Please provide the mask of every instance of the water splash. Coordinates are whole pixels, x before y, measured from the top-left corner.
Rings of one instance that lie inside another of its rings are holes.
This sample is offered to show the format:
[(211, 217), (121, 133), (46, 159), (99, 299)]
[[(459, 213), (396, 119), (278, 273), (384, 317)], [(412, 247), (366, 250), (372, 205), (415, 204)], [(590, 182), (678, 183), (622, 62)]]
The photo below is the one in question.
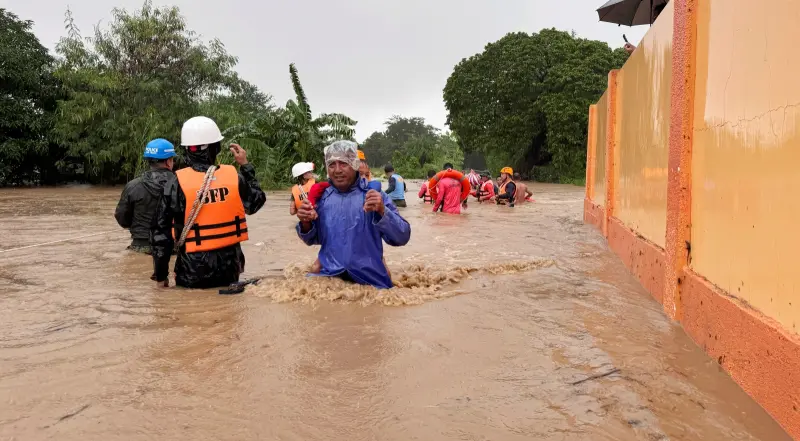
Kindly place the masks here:
[(336, 278), (306, 276), (308, 266), (293, 264), (285, 269), (283, 277), (264, 279), (259, 285), (248, 288), (247, 292), (252, 295), (268, 298), (276, 302), (303, 302), (326, 301), (359, 303), (363, 305), (380, 304), (387, 306), (398, 306), (417, 305), (429, 301), (447, 298), (462, 294), (459, 290), (451, 288), (475, 274), (501, 275), (518, 273), (551, 266), (555, 263), (550, 259), (533, 259), (529, 260), (477, 266), (459, 266), (440, 268), (422, 264), (414, 264), (394, 274), (394, 288), (387, 290), (379, 290), (373, 287), (355, 284)]

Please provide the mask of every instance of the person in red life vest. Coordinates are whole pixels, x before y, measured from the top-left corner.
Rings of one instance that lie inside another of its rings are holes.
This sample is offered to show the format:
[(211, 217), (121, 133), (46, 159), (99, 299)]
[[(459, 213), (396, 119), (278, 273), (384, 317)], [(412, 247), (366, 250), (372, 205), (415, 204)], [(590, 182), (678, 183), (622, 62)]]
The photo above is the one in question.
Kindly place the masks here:
[[(166, 183), (151, 231), (151, 242), (155, 273), (154, 278), (159, 286), (167, 286), (170, 255), (175, 246), (175, 238), (185, 237), (185, 243), (178, 248), (175, 265), (176, 285), (188, 288), (209, 288), (225, 286), (238, 281), (245, 266), (245, 257), (239, 243), (248, 239), (246, 216), (254, 214), (265, 204), (266, 196), (255, 177), (255, 168), (248, 162), (245, 150), (236, 144), (230, 144), (230, 150), (239, 166), (238, 173), (234, 166), (222, 165), (214, 169), (213, 174), (209, 170), (214, 166), (223, 138), (215, 122), (207, 117), (198, 116), (185, 121), (181, 133), (181, 145), (185, 147), (188, 167), (177, 171), (176, 176)], [(187, 225), (192, 219), (192, 212), (197, 213), (190, 229)], [(204, 197), (203, 187), (207, 184), (207, 196)]]
[[(428, 185), (428, 181), (424, 181), (417, 196), (421, 199), (423, 199), (423, 203), (428, 204), (432, 204), (433, 202)], [(429, 170), (427, 175), (429, 180), (433, 178), (436, 174), (436, 170)]]
[[(451, 177), (442, 177), (437, 184), (436, 199), (433, 211), (440, 211), (451, 214), (460, 214), (462, 207), (466, 208), (466, 199), (462, 200), (462, 193), (465, 193), (465, 198), (469, 196), (469, 192), (463, 192), (464, 188), (461, 182)], [(454, 168), (452, 164), (448, 163), (443, 166), (443, 171), (450, 171)], [(458, 175), (464, 175), (459, 172)]]
[(478, 189), (470, 193), (474, 196), (481, 202), (493, 200), (495, 196), (494, 183), (488, 173), (481, 173), (481, 183)]
[(297, 209), (301, 206), (303, 201), (308, 197), (308, 193), (316, 183), (316, 182), (313, 172), (314, 168), (314, 164), (309, 162), (296, 163), (292, 168), (292, 173), (293, 177), (296, 181), (296, 183), (291, 189), (290, 209), (289, 211), (292, 216), (296, 215)]
[(508, 203), (510, 207), (514, 207), (516, 190), (516, 185), (513, 179), (513, 169), (510, 167), (504, 167), (501, 171), (501, 177), (498, 183), (500, 186), (499, 191), (496, 197), (496, 203), (504, 205)]

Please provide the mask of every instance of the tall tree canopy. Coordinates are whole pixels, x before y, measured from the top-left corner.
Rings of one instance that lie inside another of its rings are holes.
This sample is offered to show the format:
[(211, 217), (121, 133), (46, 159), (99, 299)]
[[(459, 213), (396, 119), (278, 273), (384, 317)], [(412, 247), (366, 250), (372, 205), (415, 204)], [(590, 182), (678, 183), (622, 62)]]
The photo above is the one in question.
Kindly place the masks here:
[[(203, 41), (187, 27), (185, 19), (176, 7), (153, 7), (151, 0), (146, 0), (140, 10), (113, 9), (109, 25), (96, 27), (91, 37), (85, 39), (75, 25), (70, 10), (66, 15), (66, 35), (57, 43), (55, 60), (30, 31), (32, 24), (0, 8), (0, 186), (21, 183), (55, 183), (72, 180), (94, 183), (122, 183), (139, 174), (146, 167), (141, 154), (146, 143), (155, 138), (165, 138), (179, 145), (181, 124), (192, 116), (205, 115), (215, 120), (228, 141), (239, 141), (247, 150), (264, 188), (286, 187), (291, 181), (290, 170), (294, 162), (312, 161), (321, 166), (323, 145), (337, 139), (353, 139), (355, 120), (338, 113), (313, 114), (294, 65), (289, 65), (289, 79), (296, 96), (283, 107), (274, 106), (271, 97), (238, 76), (234, 69), (237, 61), (219, 40)], [(231, 155), (224, 149), (219, 161), (233, 163)]]
[(63, 153), (50, 139), (50, 135), (59, 88), (51, 74), (53, 59), (31, 31), (32, 22), (20, 20), (16, 15), (0, 7), (0, 185), (20, 183), (40, 179), (47, 183), (55, 176), (52, 157), (57, 157)]
[(440, 134), (438, 129), (426, 123), (423, 117), (404, 117), (396, 115), (386, 121), (386, 130), (381, 132), (375, 132), (366, 139), (362, 146), (369, 163), (374, 167), (381, 167), (390, 162), (400, 174), (407, 178), (421, 178), (426, 176), (426, 172), (430, 169), (439, 170), (445, 162), (450, 162), (460, 168), (464, 161), (464, 155), (457, 137), (451, 133)]
[[(68, 149), (70, 156), (82, 158), (87, 181), (117, 182), (132, 178), (143, 163), (139, 160), (143, 147), (150, 138), (162, 137), (178, 142), (181, 122), (198, 113), (201, 101), (222, 95), (252, 92), (252, 88), (240, 79), (233, 70), (237, 59), (228, 54), (220, 41), (202, 42), (187, 26), (177, 8), (154, 8), (148, 0), (139, 11), (131, 13), (123, 9), (113, 9), (111, 22), (106, 29), (96, 28), (94, 36), (85, 40), (73, 23), (71, 13), (66, 14), (68, 35), (59, 42), (56, 49), (61, 58), (55, 74), (67, 90), (68, 98), (59, 102), (55, 134)], [(258, 95), (259, 105), (265, 105), (263, 95)]]
[(622, 66), (628, 55), (622, 50), (611, 50), (606, 43), (579, 38), (573, 34), (546, 28), (537, 34), (511, 33), (496, 42), (488, 44), (483, 52), (461, 61), (455, 68), (444, 89), (444, 99), (448, 113), (448, 124), (461, 140), (467, 153), (484, 153), (489, 168), (496, 170), (508, 164), (524, 174), (533, 175), (537, 180), (571, 182), (581, 179), (585, 174), (585, 152), (589, 105), (597, 101), (606, 88), (608, 71)]
[(371, 165), (378, 166), (382, 166), (392, 161), (394, 153), (402, 148), (404, 144), (414, 138), (432, 140), (438, 136), (439, 130), (425, 122), (424, 118), (418, 117), (406, 117), (394, 115), (385, 122), (386, 130), (381, 132), (375, 131), (366, 139), (362, 145), (362, 149), (367, 157)]

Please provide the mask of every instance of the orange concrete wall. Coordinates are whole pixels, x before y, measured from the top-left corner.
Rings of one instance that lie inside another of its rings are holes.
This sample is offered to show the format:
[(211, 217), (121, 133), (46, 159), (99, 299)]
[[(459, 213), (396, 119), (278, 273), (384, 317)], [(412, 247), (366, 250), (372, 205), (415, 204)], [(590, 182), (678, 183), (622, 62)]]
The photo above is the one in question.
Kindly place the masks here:
[(591, 197), (592, 202), (597, 205), (601, 206), (605, 206), (606, 190), (606, 144), (607, 132), (608, 110), (608, 98), (607, 93), (604, 93), (596, 105), (596, 121), (594, 155), (593, 191)]
[(618, 178), (615, 197), (615, 216), (631, 229), (663, 248), (665, 243), (666, 221), (668, 142), (670, 123), (670, 95), (672, 74), (671, 67), (674, 7), (670, 2), (618, 74), (618, 146), (615, 150), (618, 167)]
[(800, 59), (786, 55), (795, 53), (800, 38), (800, 0), (752, 2), (744, 0), (702, 1), (698, 13), (699, 28), (697, 46), (697, 74), (694, 119), (694, 147), (692, 159), (692, 269), (714, 284), (779, 322), (789, 331), (800, 332), (800, 234), (797, 229), (800, 217), (800, 124)]
[(602, 230), (611, 248), (654, 298), (663, 304), (666, 315), (679, 321), (689, 336), (700, 346), (795, 439), (800, 439), (800, 273), (794, 269), (800, 262), (800, 238), (793, 221), (800, 218), (800, 144), (800, 61), (791, 55), (800, 35), (796, 21), (800, 14), (800, 0), (672, 0), (625, 66), (609, 75), (609, 88), (596, 106), (596, 138), (586, 146), (592, 159), (592, 190), (587, 189), (584, 219)]

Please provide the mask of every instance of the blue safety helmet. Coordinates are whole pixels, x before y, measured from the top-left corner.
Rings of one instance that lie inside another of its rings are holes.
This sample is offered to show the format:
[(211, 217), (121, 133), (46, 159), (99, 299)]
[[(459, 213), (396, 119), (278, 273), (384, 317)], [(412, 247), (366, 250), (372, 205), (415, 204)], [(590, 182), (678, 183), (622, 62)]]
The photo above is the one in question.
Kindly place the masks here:
[(146, 145), (144, 153), (144, 158), (149, 159), (164, 160), (176, 156), (175, 149), (172, 143), (164, 139), (159, 138), (151, 141)]

